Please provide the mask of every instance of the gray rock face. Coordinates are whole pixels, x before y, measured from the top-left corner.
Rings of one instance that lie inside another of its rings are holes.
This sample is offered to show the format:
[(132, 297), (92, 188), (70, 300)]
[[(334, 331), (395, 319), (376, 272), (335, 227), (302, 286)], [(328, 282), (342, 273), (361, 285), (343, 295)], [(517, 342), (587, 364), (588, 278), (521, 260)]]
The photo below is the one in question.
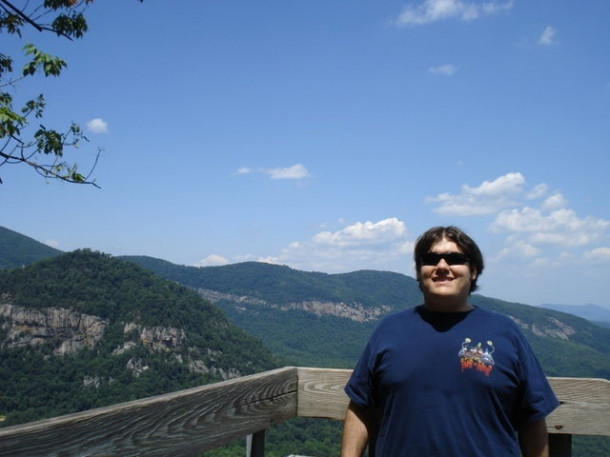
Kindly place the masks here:
[(35, 346), (41, 344), (51, 344), (55, 347), (54, 352), (58, 355), (70, 355), (84, 348), (92, 348), (103, 337), (108, 321), (99, 317), (75, 312), (67, 309), (54, 307), (35, 309), (12, 305), (8, 302), (8, 297), (4, 296), (0, 298), (0, 327), (8, 333), (3, 343), (11, 347), (18, 347)]

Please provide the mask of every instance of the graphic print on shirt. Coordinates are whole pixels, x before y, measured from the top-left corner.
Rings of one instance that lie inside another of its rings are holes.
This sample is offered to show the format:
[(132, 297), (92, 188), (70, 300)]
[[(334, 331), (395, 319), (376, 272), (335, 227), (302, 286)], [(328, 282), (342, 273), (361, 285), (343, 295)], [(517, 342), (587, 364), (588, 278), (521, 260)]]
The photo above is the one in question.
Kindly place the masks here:
[(473, 344), (471, 338), (464, 338), (461, 349), (458, 354), (460, 361), (462, 372), (472, 369), (484, 373), (488, 378), (495, 364), (492, 354), (495, 350), (493, 342), (488, 340), (485, 346), (480, 342)]

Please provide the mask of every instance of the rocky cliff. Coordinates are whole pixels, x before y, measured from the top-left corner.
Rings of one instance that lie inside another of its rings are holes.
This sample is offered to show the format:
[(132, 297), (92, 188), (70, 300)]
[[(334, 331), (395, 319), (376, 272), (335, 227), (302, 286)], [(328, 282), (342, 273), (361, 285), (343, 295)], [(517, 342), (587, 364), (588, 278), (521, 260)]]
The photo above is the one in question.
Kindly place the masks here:
[(70, 355), (84, 348), (92, 348), (102, 339), (108, 320), (95, 316), (79, 313), (63, 308), (44, 308), (38, 309), (12, 305), (8, 296), (4, 294), (0, 299), (0, 328), (6, 332), (3, 340), (0, 344), (9, 348), (32, 347), (50, 343), (54, 348), (54, 353), (58, 355)]
[(371, 322), (378, 319), (392, 310), (391, 306), (382, 306), (366, 307), (362, 304), (357, 302), (348, 303), (319, 300), (312, 300), (296, 301), (281, 305), (265, 300), (258, 299), (247, 295), (237, 295), (199, 288), (197, 290), (200, 295), (207, 300), (213, 303), (217, 303), (221, 301), (233, 303), (238, 307), (242, 307), (245, 310), (248, 305), (262, 306), (283, 311), (294, 310), (298, 310), (311, 313), (320, 316), (330, 316), (343, 318), (358, 322)]

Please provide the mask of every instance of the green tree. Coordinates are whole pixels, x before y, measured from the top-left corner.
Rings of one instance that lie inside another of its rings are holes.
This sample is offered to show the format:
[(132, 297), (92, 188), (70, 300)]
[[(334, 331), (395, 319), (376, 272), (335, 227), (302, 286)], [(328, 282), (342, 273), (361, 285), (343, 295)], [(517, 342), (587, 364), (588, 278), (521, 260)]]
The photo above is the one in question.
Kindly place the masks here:
[[(66, 161), (64, 155), (69, 148), (76, 149), (81, 142), (88, 141), (79, 125), (73, 123), (62, 130), (48, 128), (39, 122), (43, 118), (46, 102), (43, 94), (35, 95), (24, 101), (18, 103), (13, 96), (16, 85), (25, 78), (33, 77), (41, 75), (45, 77), (59, 76), (68, 63), (59, 57), (48, 54), (37, 48), (34, 44), (26, 43), (21, 51), (26, 63), (20, 68), (16, 68), (16, 57), (0, 52), (0, 167), (12, 164), (27, 165), (47, 179), (55, 179), (73, 183), (96, 185), (91, 176), (100, 154), (99, 148), (93, 164), (86, 173), (80, 171), (77, 164)], [(71, 40), (82, 38), (89, 28), (83, 13), (94, 0), (41, 0), (16, 3), (6, 0), (0, 0), (0, 34), (8, 34), (22, 38), (22, 31), (30, 27), (40, 32), (55, 34), (59, 38)], [(38, 125), (31, 125), (34, 120)]]

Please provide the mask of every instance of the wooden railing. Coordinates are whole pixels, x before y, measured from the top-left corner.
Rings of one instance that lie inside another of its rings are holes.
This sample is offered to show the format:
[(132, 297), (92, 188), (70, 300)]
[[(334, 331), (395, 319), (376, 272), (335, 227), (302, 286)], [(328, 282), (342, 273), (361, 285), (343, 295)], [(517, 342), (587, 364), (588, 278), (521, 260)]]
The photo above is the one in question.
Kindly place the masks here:
[[(168, 394), (31, 423), (0, 429), (0, 457), (137, 456), (198, 456), (204, 451), (248, 436), (246, 456), (262, 457), (264, 453), (264, 431), (274, 425), (295, 417), (343, 419), (348, 401), (343, 389), (351, 370), (287, 367), (254, 375)], [(595, 435), (610, 436), (610, 381), (604, 379), (550, 378), (551, 383), (562, 405), (547, 418), (552, 457), (566, 457), (571, 455), (571, 435)]]

